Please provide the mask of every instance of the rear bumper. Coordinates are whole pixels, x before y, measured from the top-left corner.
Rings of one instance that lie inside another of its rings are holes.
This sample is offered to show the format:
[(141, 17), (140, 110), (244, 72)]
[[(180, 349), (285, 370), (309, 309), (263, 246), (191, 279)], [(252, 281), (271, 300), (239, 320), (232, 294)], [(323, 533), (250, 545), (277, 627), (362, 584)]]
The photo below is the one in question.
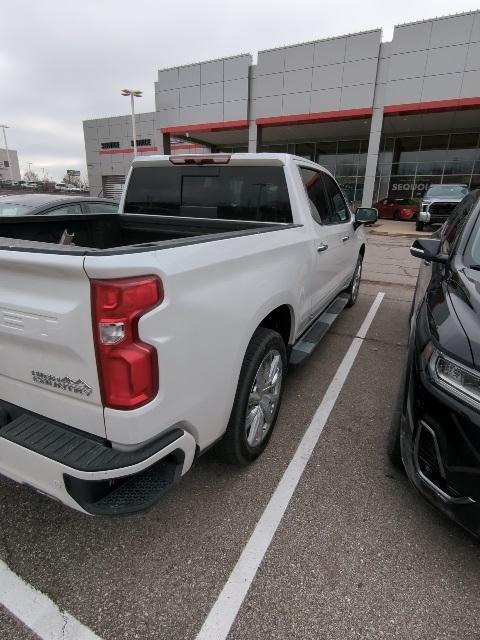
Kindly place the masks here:
[(148, 509), (190, 469), (197, 449), (195, 439), (182, 428), (174, 428), (155, 441), (125, 452), (112, 449), (108, 442), (58, 423), (52, 422), (40, 416), (23, 411), (18, 407), (0, 401), (0, 474), (20, 483), (28, 485), (70, 507), (86, 513), (102, 515), (125, 515)]

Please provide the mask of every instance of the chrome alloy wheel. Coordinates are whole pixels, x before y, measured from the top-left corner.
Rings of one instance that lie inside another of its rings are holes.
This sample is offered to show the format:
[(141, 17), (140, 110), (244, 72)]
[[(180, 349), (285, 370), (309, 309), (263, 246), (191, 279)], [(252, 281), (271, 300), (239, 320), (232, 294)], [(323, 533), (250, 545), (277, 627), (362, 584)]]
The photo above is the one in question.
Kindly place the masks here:
[(359, 258), (356, 269), (354, 275), (352, 285), (351, 297), (354, 302), (357, 297), (361, 279), (362, 271), (362, 260), (363, 259)]
[(258, 446), (265, 438), (273, 421), (280, 399), (283, 374), (283, 364), (281, 356), (278, 350), (272, 348), (264, 357), (258, 369), (249, 395), (246, 414), (245, 428), (248, 444), (252, 447)]

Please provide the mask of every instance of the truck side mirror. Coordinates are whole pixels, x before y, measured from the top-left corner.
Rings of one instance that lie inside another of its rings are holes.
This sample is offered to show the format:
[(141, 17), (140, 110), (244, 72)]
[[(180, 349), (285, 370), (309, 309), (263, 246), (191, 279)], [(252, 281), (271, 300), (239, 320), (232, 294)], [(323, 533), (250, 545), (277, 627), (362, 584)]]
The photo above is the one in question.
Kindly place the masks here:
[(355, 213), (355, 221), (358, 225), (362, 224), (369, 225), (374, 224), (378, 219), (378, 211), (376, 208), (366, 207), (358, 207)]
[(441, 253), (441, 240), (437, 238), (419, 238), (414, 241), (410, 249), (410, 252), (412, 256), (431, 262), (446, 263), (449, 258), (448, 254)]

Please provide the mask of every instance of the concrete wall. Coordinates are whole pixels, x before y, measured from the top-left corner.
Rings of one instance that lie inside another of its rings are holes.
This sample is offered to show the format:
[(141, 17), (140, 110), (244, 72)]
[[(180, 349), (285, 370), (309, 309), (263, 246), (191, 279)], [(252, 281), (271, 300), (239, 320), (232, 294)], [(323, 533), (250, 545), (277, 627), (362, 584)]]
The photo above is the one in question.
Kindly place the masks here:
[(158, 80), (155, 84), (155, 101), (160, 127), (179, 125), (245, 120), (248, 112), (248, 79), (252, 58), (250, 54), (236, 56), (158, 71)]
[(381, 36), (381, 30), (372, 31), (259, 52), (258, 63), (252, 70), (251, 101), (251, 118), (296, 114), (314, 113), (368, 107), (372, 106)]
[[(132, 124), (130, 115), (84, 121), (84, 133), (88, 175), (91, 194), (96, 196), (100, 193), (102, 186), (102, 175), (127, 175), (133, 156), (133, 149), (131, 145), (132, 137)], [(152, 142), (152, 147), (161, 153), (161, 136), (155, 111), (136, 115), (136, 134), (137, 140), (150, 138)], [(102, 150), (102, 143), (110, 143), (112, 142), (119, 143), (118, 149)], [(138, 147), (139, 152), (142, 153), (142, 147)]]
[(0, 149), (0, 180), (10, 180), (13, 173), (13, 180), (17, 181), (21, 179), (21, 177), (18, 159), (18, 155), (16, 150), (9, 150), (9, 154), (10, 164), (12, 169), (12, 173), (10, 173), (10, 168), (4, 165), (7, 160), (7, 153), (5, 149)]
[(392, 42), (382, 45), (382, 57), (385, 61), (385, 71), (379, 83), (379, 102), (386, 105), (443, 100), (480, 96), (480, 11), (458, 15), (396, 26)]

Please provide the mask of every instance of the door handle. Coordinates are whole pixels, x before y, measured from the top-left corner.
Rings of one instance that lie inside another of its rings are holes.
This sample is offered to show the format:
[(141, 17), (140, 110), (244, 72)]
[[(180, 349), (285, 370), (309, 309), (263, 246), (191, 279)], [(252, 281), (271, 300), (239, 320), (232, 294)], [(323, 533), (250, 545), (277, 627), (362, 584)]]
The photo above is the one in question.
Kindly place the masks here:
[(342, 242), (345, 242), (349, 240), (349, 235), (346, 235), (342, 237)]
[(324, 243), (322, 243), (317, 247), (317, 251), (319, 252), (323, 252), (327, 250), (328, 248), (328, 244)]

